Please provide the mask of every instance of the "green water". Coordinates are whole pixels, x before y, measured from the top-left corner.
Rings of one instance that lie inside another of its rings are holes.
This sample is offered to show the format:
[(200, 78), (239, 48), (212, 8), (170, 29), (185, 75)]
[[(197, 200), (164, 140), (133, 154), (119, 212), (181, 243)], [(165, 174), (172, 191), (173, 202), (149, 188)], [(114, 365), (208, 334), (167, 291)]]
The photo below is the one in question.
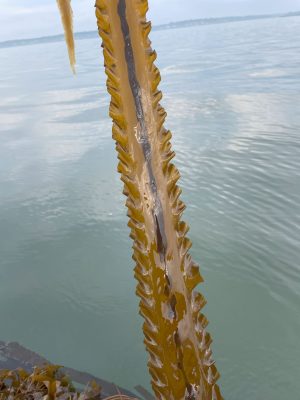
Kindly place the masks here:
[[(153, 32), (152, 41), (159, 55), (158, 64), (162, 73), (163, 104), (168, 112), (167, 126), (173, 131), (177, 165), (182, 173), (183, 200), (189, 205), (184, 217), (190, 223), (194, 257), (199, 263), (206, 283), (200, 287), (209, 301), (205, 311), (210, 323), (209, 327), (214, 339), (213, 352), (222, 376), (220, 383), (225, 398), (232, 400), (268, 400), (299, 399), (300, 388), (300, 123), (300, 17), (292, 17), (204, 26)], [(55, 362), (84, 370), (130, 388), (137, 384), (149, 385), (137, 299), (134, 294), (135, 286), (122, 185), (116, 172), (117, 162), (111, 132), (100, 42), (94, 38), (77, 42), (77, 77), (71, 76), (63, 42), (0, 49), (0, 340), (15, 340)]]

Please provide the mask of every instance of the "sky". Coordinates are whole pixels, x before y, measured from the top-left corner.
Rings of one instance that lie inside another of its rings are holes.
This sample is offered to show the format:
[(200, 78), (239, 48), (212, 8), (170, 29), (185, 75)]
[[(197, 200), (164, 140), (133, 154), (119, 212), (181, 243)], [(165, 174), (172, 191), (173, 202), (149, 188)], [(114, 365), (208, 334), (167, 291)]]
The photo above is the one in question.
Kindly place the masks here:
[[(239, 15), (281, 13), (300, 10), (300, 0), (149, 0), (150, 11), (148, 16), (155, 25), (181, 20), (190, 19), (213, 17), (235, 16)], [(62, 32), (62, 28), (57, 9), (56, 0), (0, 0), (0, 41), (22, 38), (38, 37), (58, 34)], [(75, 31), (91, 31), (96, 29), (96, 25), (94, 13), (94, 6), (95, 0), (72, 0), (72, 4), (74, 12), (74, 21)]]

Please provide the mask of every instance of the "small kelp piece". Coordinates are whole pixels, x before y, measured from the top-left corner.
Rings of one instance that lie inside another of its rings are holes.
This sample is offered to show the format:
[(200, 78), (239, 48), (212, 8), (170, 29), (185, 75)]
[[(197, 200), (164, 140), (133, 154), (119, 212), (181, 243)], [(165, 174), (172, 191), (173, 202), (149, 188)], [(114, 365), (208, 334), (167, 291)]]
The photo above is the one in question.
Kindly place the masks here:
[(75, 73), (75, 66), (76, 62), (75, 55), (75, 48), (73, 30), (73, 14), (71, 6), (71, 0), (57, 0), (57, 3), (60, 11), (62, 23), (63, 25), (66, 43), (67, 44), (68, 52), (70, 63), (73, 73)]
[(210, 334), (206, 330), (208, 321), (201, 311), (206, 301), (201, 294), (194, 291), (195, 287), (202, 281), (197, 264), (192, 259), (189, 253), (191, 242), (187, 237), (188, 225), (180, 219), (185, 208), (180, 198), (181, 191), (177, 184), (179, 172), (171, 161), (174, 156), (170, 143), (171, 135), (170, 131), (164, 128), (166, 113), (159, 103), (163, 95), (158, 89), (160, 74), (154, 63), (157, 54), (151, 48), (151, 43), (148, 36), (152, 25), (145, 20), (148, 7), (148, 0), (96, 0), (96, 11), (99, 33), (102, 38), (108, 89), (111, 96), (110, 115), (113, 120), (113, 134), (119, 159), (118, 170), (124, 183), (124, 193), (127, 197), (128, 214), (134, 253), (133, 258), (136, 262), (135, 275), (138, 281), (137, 294), (140, 298), (140, 312), (145, 320), (143, 327), (146, 347), (150, 357), (148, 365), (156, 398), (162, 400), (222, 400), (217, 381), (219, 374), (212, 358)]
[(61, 367), (53, 365), (45, 365), (42, 367), (35, 367), (31, 373), (23, 369), (11, 370), (0, 370), (0, 400), (13, 400), (33, 399), (40, 400), (46, 399), (67, 400), (101, 400), (101, 389), (96, 383), (92, 382), (87, 385), (83, 392), (78, 392), (73, 385), (68, 376), (64, 375), (60, 370)]

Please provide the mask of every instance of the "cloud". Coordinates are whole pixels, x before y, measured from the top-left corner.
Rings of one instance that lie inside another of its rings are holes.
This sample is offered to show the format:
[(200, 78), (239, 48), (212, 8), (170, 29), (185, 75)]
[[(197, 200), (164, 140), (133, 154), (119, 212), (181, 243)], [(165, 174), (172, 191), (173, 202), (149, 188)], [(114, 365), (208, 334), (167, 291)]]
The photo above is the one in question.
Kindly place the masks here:
[[(300, 9), (300, 0), (187, 0), (183, 3), (182, 0), (149, 0), (150, 11), (149, 16), (154, 25), (166, 23), (173, 21), (188, 19), (208, 17), (219, 17), (224, 16), (295, 11)], [(62, 29), (55, 0), (44, 0), (42, 2), (35, 0), (27, 0), (23, 2), (19, 0), (1, 0), (0, 27), (0, 41), (12, 39), (45, 36), (61, 33)], [(95, 0), (72, 0), (72, 4), (74, 11), (74, 25), (76, 31), (96, 30), (96, 24), (94, 10), (94, 4)]]

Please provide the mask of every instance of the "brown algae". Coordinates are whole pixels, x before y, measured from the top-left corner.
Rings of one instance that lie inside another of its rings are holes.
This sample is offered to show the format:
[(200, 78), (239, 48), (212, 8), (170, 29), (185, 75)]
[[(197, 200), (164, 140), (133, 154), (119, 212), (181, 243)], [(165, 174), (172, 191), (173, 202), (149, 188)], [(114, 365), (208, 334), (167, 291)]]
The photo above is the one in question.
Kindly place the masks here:
[(71, 68), (73, 72), (74, 74), (75, 72), (75, 66), (76, 62), (75, 53), (75, 48), (73, 30), (73, 14), (71, 6), (71, 0), (57, 0), (58, 7), (60, 12), (62, 22), (64, 30), (65, 38), (67, 46), (70, 63)]
[[(187, 237), (188, 225), (181, 219), (185, 206), (180, 198), (181, 190), (178, 186), (179, 172), (171, 161), (175, 155), (171, 147), (171, 132), (164, 127), (166, 112), (160, 104), (162, 94), (158, 88), (160, 81), (160, 73), (155, 65), (156, 53), (152, 50), (149, 35), (152, 24), (146, 20), (148, 0), (96, 0), (96, 14), (99, 32), (101, 37), (107, 77), (107, 89), (111, 96), (110, 115), (113, 121), (113, 134), (119, 159), (118, 170), (123, 181), (129, 220), (130, 235), (133, 240), (133, 258), (135, 262), (135, 276), (138, 282), (136, 293), (140, 298), (140, 313), (145, 319), (143, 327), (145, 338), (144, 342), (150, 357), (148, 365), (156, 398), (160, 400), (221, 400), (222, 398), (217, 382), (219, 374), (212, 358), (211, 344), (212, 340), (206, 329), (208, 322), (202, 311), (206, 302), (203, 296), (195, 290), (196, 286), (203, 281), (197, 264), (193, 261), (189, 253), (192, 243)], [(71, 65), (75, 63), (71, 5), (69, 0), (58, 0), (65, 31)]]

